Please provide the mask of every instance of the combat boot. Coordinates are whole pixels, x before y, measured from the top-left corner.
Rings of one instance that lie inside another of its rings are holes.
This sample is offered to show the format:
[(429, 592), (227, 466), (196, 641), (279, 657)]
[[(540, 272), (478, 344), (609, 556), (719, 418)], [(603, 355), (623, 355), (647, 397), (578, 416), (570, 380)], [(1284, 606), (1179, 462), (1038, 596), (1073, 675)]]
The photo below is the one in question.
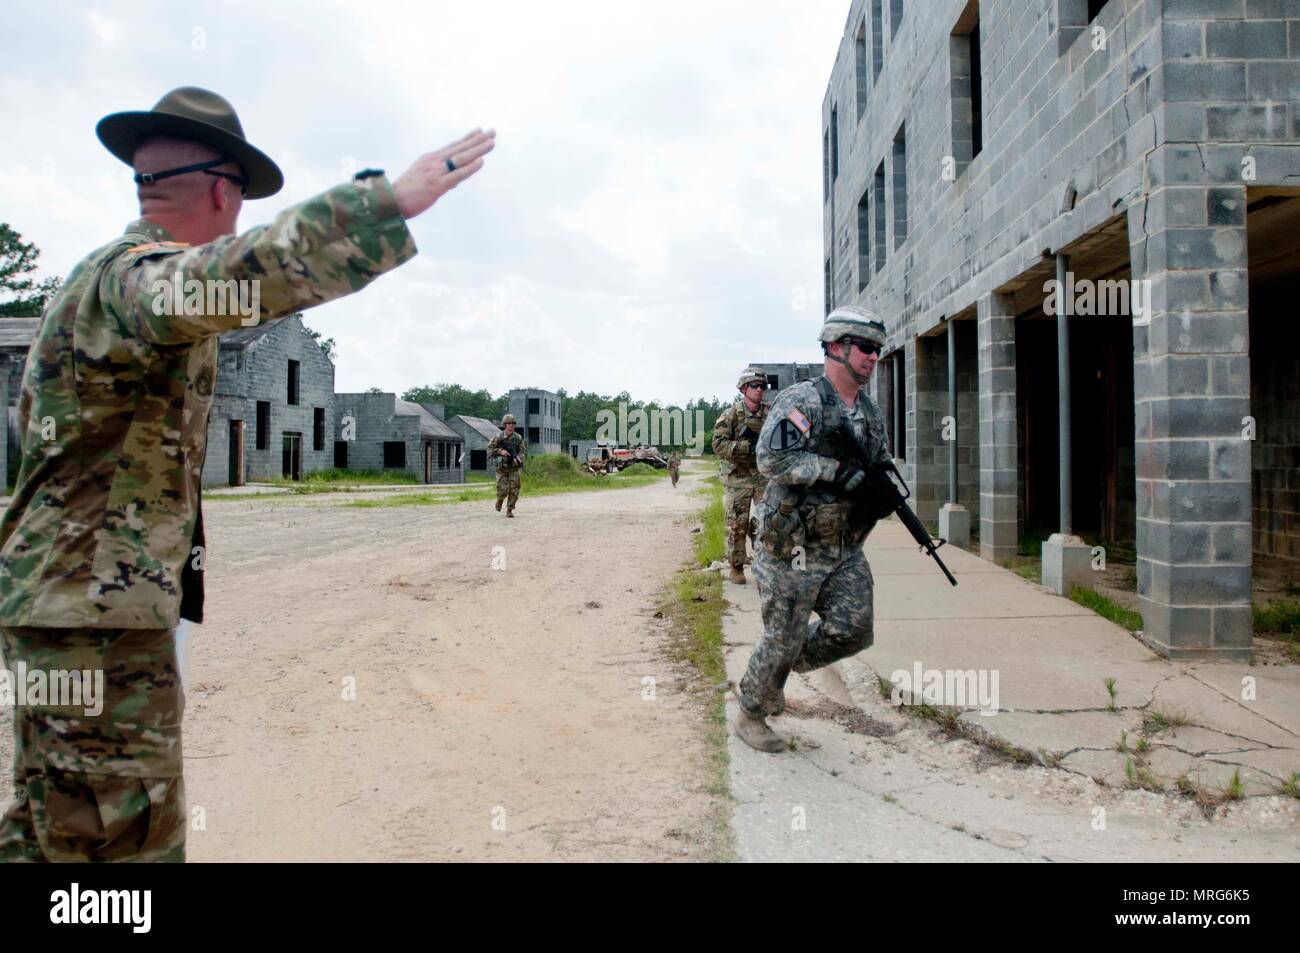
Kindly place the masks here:
[(763, 717), (750, 715), (742, 706), (739, 710), (734, 723), (734, 729), (738, 737), (755, 750), (767, 753), (778, 753), (785, 750), (788, 745), (767, 724)]
[(741, 585), (746, 584), (746, 578), (743, 570), (743, 566), (733, 564), (730, 571), (729, 576), (730, 581), (736, 584)]
[(514, 518), (513, 508), (507, 508), (506, 515), (509, 518)]
[(495, 509), (499, 512), (501, 511), (504, 500), (502, 498), (498, 498), (495, 505)]

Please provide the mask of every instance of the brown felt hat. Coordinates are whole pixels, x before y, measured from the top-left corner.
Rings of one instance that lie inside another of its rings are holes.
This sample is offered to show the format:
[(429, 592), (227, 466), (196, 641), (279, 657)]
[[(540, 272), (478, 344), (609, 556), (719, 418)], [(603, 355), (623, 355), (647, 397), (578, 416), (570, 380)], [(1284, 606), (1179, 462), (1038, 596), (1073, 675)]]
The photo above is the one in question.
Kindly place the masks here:
[(248, 183), (246, 198), (253, 199), (268, 197), (279, 191), (283, 184), (283, 174), (270, 158), (247, 141), (235, 110), (227, 100), (213, 92), (195, 87), (180, 87), (169, 92), (149, 111), (133, 111), (110, 114), (99, 121), (96, 130), (99, 139), (112, 154), (128, 165), (133, 165), (134, 154), (142, 141), (152, 136), (163, 135), (193, 140), (209, 145), (239, 164)]

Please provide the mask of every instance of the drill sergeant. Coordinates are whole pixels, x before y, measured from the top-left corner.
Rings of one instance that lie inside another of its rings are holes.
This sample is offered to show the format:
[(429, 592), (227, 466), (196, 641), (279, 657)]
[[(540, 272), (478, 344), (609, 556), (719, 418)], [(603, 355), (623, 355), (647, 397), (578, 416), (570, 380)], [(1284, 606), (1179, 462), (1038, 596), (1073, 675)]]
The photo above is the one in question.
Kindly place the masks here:
[[(868, 648), (873, 643), (873, 580), (862, 545), (877, 521), (857, 493), (866, 476), (857, 464), (836, 459), (829, 438), (845, 420), (873, 464), (890, 460), (882, 414), (866, 388), (887, 337), (883, 323), (866, 309), (845, 306), (829, 314), (820, 333), (826, 368), (818, 380), (801, 382), (779, 393), (758, 442), (758, 468), (770, 482), (757, 512), (758, 533), (753, 571), (759, 590), (764, 631), (753, 652), (739, 690), (740, 708), (734, 726), (738, 736), (756, 750), (775, 753), (787, 745), (766, 723), (765, 717), (784, 712), (784, 685), (790, 671), (807, 673)], [(815, 611), (821, 619), (810, 624), (810, 614)]]
[(750, 504), (762, 500), (766, 481), (758, 471), (754, 448), (769, 411), (762, 401), (768, 384), (766, 377), (759, 369), (746, 368), (736, 385), (743, 398), (722, 413), (715, 424), (711, 447), (721, 460), (720, 473), (725, 492), (724, 503), (727, 521), (728, 557), (731, 568), (729, 578), (733, 583), (745, 585), (746, 540), (750, 535)]
[(506, 502), (506, 516), (511, 518), (518, 499), (521, 485), (521, 473), (527, 454), (527, 442), (516, 430), (516, 418), (507, 413), (502, 420), (503, 433), (492, 438), (487, 447), (487, 455), (498, 457), (496, 488), (496, 511), (501, 511), (503, 502)]

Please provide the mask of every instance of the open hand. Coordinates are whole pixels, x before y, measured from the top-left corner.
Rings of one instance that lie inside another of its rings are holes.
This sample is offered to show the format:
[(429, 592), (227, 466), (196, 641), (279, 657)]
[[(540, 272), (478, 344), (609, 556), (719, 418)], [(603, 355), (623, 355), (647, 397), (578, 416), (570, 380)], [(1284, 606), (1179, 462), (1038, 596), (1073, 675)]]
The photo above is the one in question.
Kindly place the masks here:
[[(409, 220), (425, 212), (443, 195), (482, 168), (485, 155), (493, 149), (495, 144), (495, 131), (477, 129), (438, 150), (422, 155), (393, 183), (400, 215)], [(449, 158), (454, 169), (447, 167)]]

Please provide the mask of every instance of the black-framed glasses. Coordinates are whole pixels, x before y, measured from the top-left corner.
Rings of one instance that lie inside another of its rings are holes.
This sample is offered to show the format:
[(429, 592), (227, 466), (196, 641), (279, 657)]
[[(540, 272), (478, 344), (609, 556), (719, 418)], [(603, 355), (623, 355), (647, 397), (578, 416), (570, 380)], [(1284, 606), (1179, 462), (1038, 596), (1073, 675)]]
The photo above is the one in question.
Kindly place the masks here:
[(882, 346), (873, 342), (858, 338), (850, 338), (849, 342), (851, 346), (855, 346), (860, 350), (867, 354), (876, 355), (880, 355), (882, 351)]
[(164, 179), (194, 172), (199, 172), (231, 181), (240, 187), (242, 198), (247, 196), (248, 181), (244, 177), (229, 173), (212, 171), (217, 166), (234, 161), (224, 156), (218, 159), (163, 171), (146, 173), (136, 173), (133, 177), (133, 181), (137, 184), (149, 184)]

